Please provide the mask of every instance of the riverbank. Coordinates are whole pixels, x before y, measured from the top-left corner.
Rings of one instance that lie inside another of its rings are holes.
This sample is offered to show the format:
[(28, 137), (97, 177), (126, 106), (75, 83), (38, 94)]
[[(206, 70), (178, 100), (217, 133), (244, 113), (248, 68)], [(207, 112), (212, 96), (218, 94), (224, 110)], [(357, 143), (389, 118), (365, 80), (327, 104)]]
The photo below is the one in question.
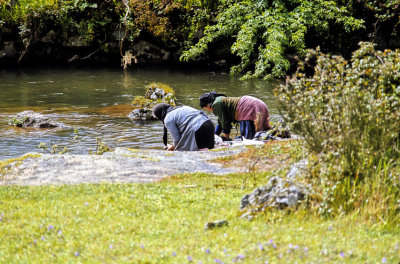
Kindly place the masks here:
[(0, 185), (46, 185), (114, 183), (136, 183), (155, 182), (172, 175), (187, 173), (200, 173), (225, 174), (243, 171), (243, 169), (237, 168), (225, 168), (215, 163), (210, 162), (212, 159), (234, 155), (244, 150), (243, 146), (234, 148), (196, 152), (167, 152), (163, 150), (144, 150), (124, 148), (118, 148), (111, 152), (107, 152), (102, 155), (77, 155), (69, 154), (65, 155), (61, 154), (56, 155), (33, 153), (24, 155), (20, 158), (2, 161), (0, 168), (3, 172), (0, 178)]
[[(244, 173), (220, 174), (200, 173), (182, 174), (164, 178), (154, 183), (138, 184), (131, 183), (117, 184), (84, 184), (29, 186), (0, 186), (0, 240), (8, 243), (0, 243), (0, 262), (9, 263), (25, 262), (41, 264), (44, 260), (56, 263), (74, 262), (87, 263), (99, 262), (118, 263), (312, 263), (399, 263), (400, 243), (398, 230), (385, 230), (364, 220), (356, 213), (331, 219), (326, 219), (302, 208), (282, 210), (271, 209), (249, 220), (240, 216), (240, 199), (264, 183), (272, 176), (283, 176), (300, 155), (291, 141), (266, 145), (263, 149), (264, 156), (275, 163), (267, 168), (257, 168)], [(232, 158), (223, 156), (217, 160), (229, 167), (234, 160), (249, 161), (257, 151), (251, 147), (249, 152), (242, 152)], [(211, 229), (204, 227), (219, 220), (224, 220), (225, 225)], [(53, 171), (54, 178), (60, 171)]]

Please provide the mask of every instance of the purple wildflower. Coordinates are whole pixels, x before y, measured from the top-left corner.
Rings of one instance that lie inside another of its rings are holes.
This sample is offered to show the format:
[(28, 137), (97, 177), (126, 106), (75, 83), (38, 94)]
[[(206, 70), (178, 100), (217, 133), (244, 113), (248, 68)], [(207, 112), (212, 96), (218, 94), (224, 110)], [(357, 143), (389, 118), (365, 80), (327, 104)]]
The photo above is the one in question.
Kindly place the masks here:
[(37, 239), (34, 239), (33, 243), (34, 241), (34, 244), (37, 244)]
[(205, 253), (211, 253), (210, 249), (207, 248), (205, 251)]
[(88, 206), (88, 202), (85, 202), (84, 205), (87, 206)]
[(49, 230), (53, 229), (55, 228), (51, 225), (48, 226), (48, 231), (51, 231)]
[(265, 249), (264, 248), (262, 244), (260, 243), (258, 243), (258, 246), (261, 251)]
[(328, 230), (332, 230), (333, 228), (334, 227), (330, 226), (329, 225)]
[(385, 257), (383, 257), (381, 262), (384, 263), (388, 262), (387, 261), (387, 258)]
[(190, 262), (194, 261), (193, 260), (191, 256), (187, 256), (188, 261)]
[(309, 249), (306, 247), (304, 248), (304, 252), (308, 252)]
[(340, 256), (342, 257), (346, 257), (345, 256), (344, 252), (340, 252)]
[(109, 248), (112, 249), (113, 247), (113, 245), (111, 244), (109, 244)]
[(144, 245), (142, 244), (139, 246), (143, 249), (144, 249)]
[(44, 241), (45, 240), (44, 236), (41, 236), (41, 240)]
[(242, 254), (238, 254), (237, 259), (243, 259), (246, 257)]
[(79, 252), (75, 252), (74, 254), (75, 256), (79, 256), (81, 254)]
[(174, 251), (172, 254), (175, 258), (176, 254)]
[(62, 233), (62, 231), (60, 230), (58, 230), (58, 235), (61, 235)]
[(2, 219), (4, 218), (0, 217), (0, 221), (4, 220)]
[(219, 259), (214, 259), (215, 264), (216, 263), (223, 264), (223, 262)]

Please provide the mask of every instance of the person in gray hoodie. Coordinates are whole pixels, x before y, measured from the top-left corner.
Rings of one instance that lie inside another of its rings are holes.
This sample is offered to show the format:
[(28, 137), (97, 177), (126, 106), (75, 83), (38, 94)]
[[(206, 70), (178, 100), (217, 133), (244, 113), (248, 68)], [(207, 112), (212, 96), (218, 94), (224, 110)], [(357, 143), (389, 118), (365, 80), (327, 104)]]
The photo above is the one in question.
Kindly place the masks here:
[[(164, 129), (163, 142), (167, 150), (171, 151), (175, 150), (192, 151), (210, 149), (214, 148), (214, 132), (215, 128), (213, 123), (203, 111), (187, 106), (172, 107), (171, 105), (165, 103), (161, 103), (153, 106), (153, 116), (164, 124)], [(169, 132), (173, 140), (173, 144), (168, 146), (167, 131)]]

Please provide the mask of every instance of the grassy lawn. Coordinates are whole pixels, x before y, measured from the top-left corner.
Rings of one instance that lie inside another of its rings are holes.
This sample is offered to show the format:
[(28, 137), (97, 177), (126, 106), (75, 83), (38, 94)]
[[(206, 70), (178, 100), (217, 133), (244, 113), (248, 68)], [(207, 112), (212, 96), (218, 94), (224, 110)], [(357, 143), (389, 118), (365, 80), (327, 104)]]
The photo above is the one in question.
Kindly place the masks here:
[[(400, 263), (400, 233), (396, 230), (384, 230), (363, 221), (356, 215), (343, 216), (336, 219), (324, 219), (306, 211), (270, 211), (250, 221), (239, 217), (240, 200), (243, 196), (266, 182), (265, 178), (284, 172), (276, 167), (266, 172), (253, 172), (220, 176), (205, 174), (178, 175), (156, 183), (146, 184), (113, 184), (57, 186), (35, 186), (29, 187), (7, 186), (0, 187), (0, 263), (228, 263)], [(207, 222), (226, 219), (229, 225), (209, 230), (203, 228)], [(279, 153), (285, 146), (276, 144), (265, 151)], [(289, 159), (284, 155), (274, 155), (282, 160)]]

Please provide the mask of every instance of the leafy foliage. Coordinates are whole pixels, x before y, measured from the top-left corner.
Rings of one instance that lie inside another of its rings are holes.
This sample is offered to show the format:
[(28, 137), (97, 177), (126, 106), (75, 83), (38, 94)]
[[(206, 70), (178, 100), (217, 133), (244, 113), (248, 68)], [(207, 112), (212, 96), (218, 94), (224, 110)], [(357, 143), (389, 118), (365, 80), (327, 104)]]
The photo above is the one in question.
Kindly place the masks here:
[[(231, 73), (241, 73), (245, 72), (247, 77), (256, 77), (265, 76), (283, 77), (290, 66), (289, 60), (285, 56), (286, 52), (293, 51), (303, 55), (305, 51), (305, 35), (310, 28), (314, 28), (318, 32), (327, 32), (333, 23), (340, 24), (347, 32), (362, 28), (362, 21), (355, 19), (349, 15), (345, 8), (339, 8), (334, 1), (301, 1), (297, 0), (287, 1), (276, 0), (272, 1), (264, 1), (248, 0), (244, 1), (230, 0), (221, 10), (216, 19), (216, 24), (207, 27), (204, 35), (195, 46), (191, 47), (183, 53), (181, 60), (188, 61), (206, 53), (209, 45), (214, 42), (231, 37), (235, 39), (230, 51), (241, 58), (241, 63), (231, 69)], [(254, 65), (253, 71), (248, 69)]]
[(93, 45), (105, 50), (107, 48), (105, 42), (112, 36), (108, 33), (113, 31), (115, 26), (113, 22), (117, 20), (117, 15), (114, 11), (114, 6), (113, 2), (97, 0), (70, 0), (66, 1), (46, 0), (35, 1), (33, 0), (11, 1), (4, 0), (0, 5), (0, 16), (2, 19), (2, 24), (11, 28), (18, 27), (20, 40), (25, 47), (25, 50), (20, 57), (20, 61), (30, 46), (41, 40), (50, 30), (54, 31), (58, 43), (65, 46), (75, 46), (73, 45), (86, 46)]
[[(329, 178), (325, 184), (331, 188), (327, 192), (327, 210), (334, 208), (347, 211), (355, 208), (359, 205), (368, 203), (375, 199), (380, 202), (384, 201), (383, 214), (387, 216), (391, 213), (395, 214), (399, 209), (399, 169), (396, 164), (400, 156), (400, 133), (399, 129), (400, 117), (400, 51), (376, 51), (372, 43), (361, 43), (361, 48), (354, 52), (350, 63), (341, 57), (322, 54), (319, 50), (309, 51), (305, 63), (301, 64), (297, 73), (282, 86), (278, 90), (287, 121), (292, 125), (294, 132), (303, 136), (306, 147), (310, 152), (318, 157), (316, 172), (319, 180), (325, 177)], [(309, 67), (315, 63), (315, 68)], [(371, 198), (372, 194), (379, 196)]]
[[(136, 60), (131, 50), (134, 43), (139, 39), (150, 39), (177, 53), (182, 61), (196, 60), (201, 57), (214, 59), (214, 52), (225, 57), (221, 59), (230, 59), (229, 51), (235, 62), (230, 71), (234, 74), (244, 74), (245, 78), (254, 77), (283, 77), (297, 60), (296, 55), (304, 56), (306, 48), (320, 46), (326, 51), (332, 51), (347, 55), (356, 48), (352, 45), (362, 39), (370, 39), (380, 44), (380, 48), (397, 46), (400, 27), (400, 10), (398, 0), (381, 1), (369, 0), (364, 1), (302, 0), (270, 0), (266, 1), (254, 0), (85, 0), (19, 0), (0, 0), (0, 29), (8, 34), (18, 32), (18, 48), (25, 47), (20, 59), (29, 52), (29, 48), (43, 39), (50, 31), (54, 31), (55, 45), (66, 47), (90, 47), (95, 50), (119, 52), (124, 58), (123, 64), (125, 68)], [(184, 47), (186, 51), (181, 54)]]

